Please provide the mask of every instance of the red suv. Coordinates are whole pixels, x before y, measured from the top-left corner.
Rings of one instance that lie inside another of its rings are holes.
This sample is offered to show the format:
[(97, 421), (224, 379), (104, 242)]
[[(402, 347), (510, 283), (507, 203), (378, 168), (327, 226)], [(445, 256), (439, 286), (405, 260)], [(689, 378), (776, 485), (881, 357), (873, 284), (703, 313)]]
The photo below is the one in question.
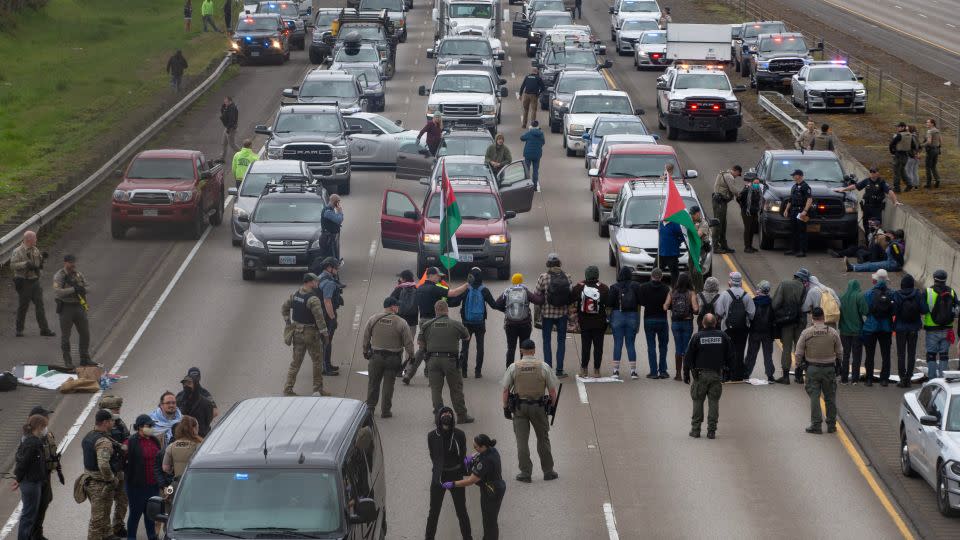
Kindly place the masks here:
[(444, 164), (459, 207), (462, 223), (456, 233), (460, 263), (483, 268), (496, 268), (498, 279), (508, 279), (511, 274), (511, 239), (506, 221), (531, 210), (534, 191), (532, 180), (528, 178), (522, 161), (516, 161), (504, 167), (495, 178), (482, 156), (455, 155), (439, 159), (431, 178), (421, 180), (429, 186), (421, 211), (410, 196), (399, 190), (386, 190), (383, 197), (381, 215), (381, 242), (384, 248), (417, 252), (417, 274), (421, 275), (427, 266), (439, 266), (439, 237), (442, 212), (440, 171)]
[[(663, 175), (667, 163), (673, 163), (674, 173), (679, 175), (681, 171), (674, 148), (667, 145), (639, 144), (619, 144), (611, 146), (600, 159), (598, 167), (588, 171), (592, 196), (593, 220), (599, 222), (598, 232), (601, 237), (606, 237), (610, 234), (606, 221), (622, 187), (627, 181), (646, 178), (657, 179)], [(696, 170), (683, 171), (683, 179), (697, 178), (698, 174)]]
[(220, 225), (223, 219), (225, 190), (223, 181), (224, 175), (223, 165), (220, 160), (210, 161), (198, 150), (144, 150), (133, 159), (113, 194), (111, 218), (111, 230), (113, 238), (122, 239), (130, 227), (185, 225), (192, 238), (199, 239), (208, 220), (213, 225)]

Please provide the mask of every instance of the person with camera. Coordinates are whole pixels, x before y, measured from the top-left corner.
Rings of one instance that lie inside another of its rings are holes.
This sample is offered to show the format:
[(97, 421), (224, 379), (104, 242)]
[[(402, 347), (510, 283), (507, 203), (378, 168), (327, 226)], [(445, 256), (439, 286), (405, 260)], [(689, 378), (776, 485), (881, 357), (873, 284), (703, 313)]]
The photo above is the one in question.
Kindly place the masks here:
[(61, 332), (61, 346), (63, 361), (67, 368), (73, 368), (71, 353), (70, 337), (72, 329), (76, 326), (79, 342), (80, 366), (91, 366), (96, 364), (91, 359), (89, 350), (90, 336), (87, 312), (89, 307), (87, 303), (87, 283), (83, 275), (76, 269), (76, 256), (69, 254), (63, 257), (63, 267), (54, 275), (53, 282), (54, 293), (56, 298)]
[(323, 248), (322, 253), (328, 257), (340, 260), (340, 233), (344, 218), (343, 210), (340, 196), (336, 194), (330, 196), (328, 204), (324, 206), (321, 215), (321, 231), (320, 244)]
[(49, 327), (43, 302), (42, 288), (39, 282), (40, 273), (48, 256), (47, 252), (41, 252), (37, 247), (37, 237), (35, 231), (26, 231), (23, 236), (22, 242), (12, 253), (11, 262), (14, 284), (18, 297), (18, 306), (16, 314), (16, 336), (21, 338), (24, 334), (25, 319), (31, 303), (34, 305), (37, 322), (40, 329), (41, 336), (50, 337), (57, 335)]

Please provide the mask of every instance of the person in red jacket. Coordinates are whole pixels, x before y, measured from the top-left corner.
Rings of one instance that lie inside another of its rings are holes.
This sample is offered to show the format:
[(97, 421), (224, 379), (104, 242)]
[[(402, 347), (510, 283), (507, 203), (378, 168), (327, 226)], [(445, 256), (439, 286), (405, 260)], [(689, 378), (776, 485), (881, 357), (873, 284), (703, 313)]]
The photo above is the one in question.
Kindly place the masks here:
[(442, 118), (439, 113), (434, 113), (432, 119), (428, 120), (426, 124), (420, 131), (416, 140), (418, 144), (422, 136), (426, 133), (426, 143), (431, 154), (436, 157), (441, 142), (443, 131)]

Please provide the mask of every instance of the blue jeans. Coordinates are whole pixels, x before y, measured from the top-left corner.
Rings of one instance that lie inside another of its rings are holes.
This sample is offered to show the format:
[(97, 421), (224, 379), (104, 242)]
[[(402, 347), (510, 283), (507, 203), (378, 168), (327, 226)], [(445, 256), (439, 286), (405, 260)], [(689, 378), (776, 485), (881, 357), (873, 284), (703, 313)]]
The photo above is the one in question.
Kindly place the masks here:
[(532, 180), (534, 185), (534, 189), (538, 188), (539, 180), (539, 172), (540, 158), (533, 159), (524, 157), (524, 166), (531, 175)]
[(555, 327), (557, 331), (557, 355), (556, 372), (562, 372), (565, 352), (565, 343), (567, 328), (568, 316), (564, 315), (563, 317), (555, 318), (542, 318), (542, 334), (544, 361), (549, 365), (553, 367), (552, 345), (551, 341), (552, 337), (552, 331)]
[(943, 371), (948, 369), (948, 359), (949, 343), (947, 339), (947, 330), (929, 329), (925, 329), (925, 344), (927, 363), (928, 368), (927, 375), (928, 379), (931, 379), (943, 376)]
[(611, 319), (611, 326), (613, 334), (613, 361), (618, 363), (621, 359), (622, 345), (626, 344), (627, 355), (630, 362), (636, 362), (636, 356), (635, 341), (638, 328), (639, 312), (623, 312), (619, 310), (615, 310), (612, 314)]
[(41, 503), (43, 482), (33, 482), (25, 481), (19, 485), (19, 490), (21, 495), (22, 509), (18, 526), (18, 540), (29, 540), (32, 538)]
[(852, 264), (852, 270), (855, 272), (874, 272), (879, 269), (884, 269), (888, 271), (899, 271), (901, 268), (894, 259), (888, 257), (887, 259), (877, 262), (871, 262)]
[[(666, 374), (668, 369), (666, 360), (667, 352), (667, 346), (669, 338), (669, 331), (666, 319), (656, 319), (644, 318), (644, 332), (647, 344), (648, 361), (651, 374)], [(657, 342), (659, 342), (659, 365), (657, 361)]]
[(154, 522), (146, 517), (145, 512), (147, 502), (150, 497), (159, 495), (159, 486), (155, 485), (149, 486), (135, 486), (128, 483), (126, 486), (126, 491), (128, 499), (128, 512), (127, 526), (128, 540), (136, 540), (137, 536), (137, 531), (141, 517), (143, 518), (144, 526), (148, 539), (152, 540), (156, 540), (156, 528)]
[(685, 355), (687, 348), (693, 332), (693, 320), (680, 320), (678, 321), (671, 321), (671, 327), (674, 339), (675, 353), (678, 355)]

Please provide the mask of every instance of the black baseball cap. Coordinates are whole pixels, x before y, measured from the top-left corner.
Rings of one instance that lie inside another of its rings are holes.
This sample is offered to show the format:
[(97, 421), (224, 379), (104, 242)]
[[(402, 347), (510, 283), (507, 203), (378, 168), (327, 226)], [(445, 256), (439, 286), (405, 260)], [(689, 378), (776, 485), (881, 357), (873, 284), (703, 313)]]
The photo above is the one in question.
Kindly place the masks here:
[(795, 169), (791, 174), (791, 176), (798, 176), (796, 175), (802, 176), (804, 175), (803, 171), (800, 169)]
[(399, 305), (399, 303), (397, 299), (391, 296), (389, 296), (384, 299), (383, 304), (383, 308), (388, 308)]
[(32, 408), (29, 415), (31, 416), (35, 415), (39, 415), (47, 417), (54, 412), (53, 409), (47, 409), (39, 405)]
[(134, 424), (134, 428), (137, 429), (148, 426), (151, 427), (155, 426), (155, 422), (150, 416), (145, 414), (140, 414), (136, 419)]
[(66, 262), (71, 263), (76, 262), (77, 259), (75, 255), (72, 254), (68, 254), (64, 256), (63, 261)]
[(432, 266), (434, 267), (428, 267), (426, 270), (426, 275), (443, 275), (443, 274), (438, 267)]
[(530, 340), (529, 338), (524, 340), (520, 343), (519, 348), (523, 350), (534, 350), (536, 347), (535, 343), (531, 338)]

